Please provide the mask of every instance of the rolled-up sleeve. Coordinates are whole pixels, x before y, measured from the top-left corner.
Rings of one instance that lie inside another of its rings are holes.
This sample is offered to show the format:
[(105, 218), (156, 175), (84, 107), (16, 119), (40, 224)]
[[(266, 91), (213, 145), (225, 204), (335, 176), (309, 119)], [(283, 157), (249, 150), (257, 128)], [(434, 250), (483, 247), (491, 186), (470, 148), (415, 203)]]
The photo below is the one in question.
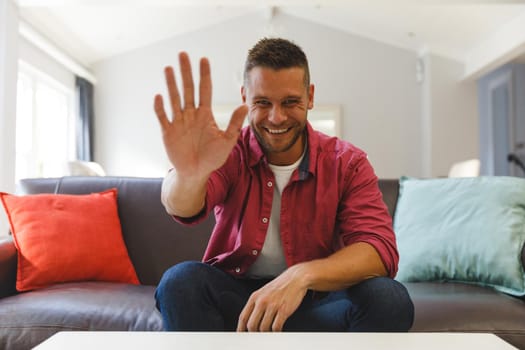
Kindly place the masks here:
[(351, 159), (346, 170), (343, 195), (339, 206), (338, 217), (340, 237), (340, 242), (345, 246), (360, 242), (364, 242), (373, 246), (379, 254), (390, 277), (394, 278), (397, 272), (399, 257), (396, 244), (395, 234), (392, 227), (392, 219), (384, 202), (378, 184), (378, 180), (371, 165), (364, 153), (358, 157)]

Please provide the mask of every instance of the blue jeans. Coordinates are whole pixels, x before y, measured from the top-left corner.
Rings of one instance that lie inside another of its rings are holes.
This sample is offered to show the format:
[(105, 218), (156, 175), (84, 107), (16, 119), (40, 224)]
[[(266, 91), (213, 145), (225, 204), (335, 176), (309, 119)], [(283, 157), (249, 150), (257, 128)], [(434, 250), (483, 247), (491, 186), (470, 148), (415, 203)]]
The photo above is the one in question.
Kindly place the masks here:
[[(238, 279), (212, 266), (198, 262), (183, 262), (172, 267), (165, 272), (157, 288), (155, 295), (158, 308), (162, 315), (165, 329), (169, 331), (236, 331), (238, 318), (244, 306), (253, 292), (269, 282), (269, 280)], [(404, 286), (396, 281), (386, 277), (379, 277), (366, 280), (346, 290), (327, 293), (308, 292), (300, 306), (285, 323), (283, 331), (325, 331), (336, 332), (340, 331), (357, 332), (405, 332), (412, 326), (414, 313), (413, 304)]]

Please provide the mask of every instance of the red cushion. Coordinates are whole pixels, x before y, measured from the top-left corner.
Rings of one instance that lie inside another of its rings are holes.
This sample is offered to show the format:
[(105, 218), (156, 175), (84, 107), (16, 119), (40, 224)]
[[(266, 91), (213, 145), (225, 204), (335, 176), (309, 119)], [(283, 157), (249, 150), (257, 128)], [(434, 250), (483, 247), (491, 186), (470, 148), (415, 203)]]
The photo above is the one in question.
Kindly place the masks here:
[(128, 254), (123, 240), (121, 227), (117, 209), (117, 189), (112, 189), (104, 192), (85, 195), (45, 194), (18, 196), (0, 192), (0, 198), (6, 210), (18, 252), (18, 265), (16, 287), (18, 291), (26, 291), (40, 288), (61, 282), (82, 281), (108, 281), (139, 284), (137, 276)]

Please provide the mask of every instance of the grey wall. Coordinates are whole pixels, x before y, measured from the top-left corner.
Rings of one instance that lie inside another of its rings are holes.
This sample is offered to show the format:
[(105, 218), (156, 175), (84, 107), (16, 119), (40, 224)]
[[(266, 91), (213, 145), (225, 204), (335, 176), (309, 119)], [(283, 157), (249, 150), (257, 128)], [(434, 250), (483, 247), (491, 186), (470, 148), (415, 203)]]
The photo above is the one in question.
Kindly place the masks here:
[[(95, 157), (111, 175), (163, 176), (169, 167), (164, 151), (157, 122), (152, 109), (153, 96), (158, 92), (166, 93), (162, 68), (169, 64), (177, 66), (177, 53), (182, 50), (189, 51), (196, 69), (198, 57), (206, 56), (211, 60), (214, 89), (214, 103), (219, 105), (240, 103), (240, 89), (243, 63), (247, 51), (257, 40), (271, 31), (276, 35), (291, 39), (303, 47), (310, 60), (312, 80), (316, 87), (315, 101), (317, 105), (336, 104), (342, 107), (342, 137), (367, 151), (378, 175), (384, 177), (439, 175), (444, 167), (456, 157), (456, 150), (448, 149), (439, 157), (440, 163), (434, 164), (430, 148), (423, 147), (424, 136), (427, 132), (436, 143), (443, 137), (441, 123), (434, 121), (444, 115), (446, 125), (471, 130), (473, 114), (465, 116), (463, 112), (475, 113), (468, 108), (440, 107), (423, 98), (424, 84), (417, 83), (415, 71), (417, 56), (414, 52), (359, 37), (283, 14), (278, 14), (270, 27), (261, 11), (182, 36), (176, 37), (98, 63), (93, 67), (98, 81), (96, 88), (96, 122)], [(462, 99), (455, 97), (458, 63), (438, 60), (432, 73), (444, 77), (442, 82), (426, 86), (431, 93), (434, 87), (445, 104), (462, 103)], [(458, 141), (465, 143), (469, 154), (477, 145), (477, 139), (465, 138), (462, 131)], [(424, 109), (431, 111), (425, 117), (433, 123), (424, 123)], [(448, 64), (454, 73), (448, 74)]]

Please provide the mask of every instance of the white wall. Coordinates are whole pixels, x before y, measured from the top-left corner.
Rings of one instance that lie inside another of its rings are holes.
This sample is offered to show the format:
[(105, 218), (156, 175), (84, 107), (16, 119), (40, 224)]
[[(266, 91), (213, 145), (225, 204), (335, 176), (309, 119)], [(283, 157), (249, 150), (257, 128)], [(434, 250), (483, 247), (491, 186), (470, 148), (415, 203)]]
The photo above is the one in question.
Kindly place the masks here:
[[(416, 82), (416, 67), (417, 55), (413, 52), (355, 36), (279, 13), (274, 19), (273, 26), (276, 35), (291, 39), (303, 47), (310, 61), (312, 81), (316, 86), (316, 104), (341, 104), (343, 113), (343, 137), (368, 152), (378, 176), (394, 178), (403, 175), (419, 176), (441, 170), (441, 165), (434, 170), (434, 159), (427, 166), (424, 161), (428, 155), (423, 146), (423, 97), (424, 86)], [(177, 53), (183, 49), (189, 52), (195, 64), (201, 55), (211, 59), (214, 88), (214, 103), (219, 104), (235, 104), (240, 102), (240, 88), (242, 71), (246, 52), (257, 40), (266, 34), (262, 28), (269, 28), (262, 12), (235, 19), (222, 24), (161, 42), (96, 64), (94, 70), (98, 81), (95, 94), (96, 120), (95, 157), (110, 175), (163, 176), (169, 165), (164, 153), (159, 129), (152, 107), (153, 95), (158, 92), (166, 93), (162, 68), (169, 63), (177, 67)], [(462, 129), (475, 117), (475, 111), (468, 110), (469, 116), (460, 115), (466, 108), (441, 107), (431, 104), (431, 115), (433, 122), (428, 126), (438, 128), (429, 131), (434, 141), (450, 135), (442, 133), (441, 123), (433, 120), (446, 114), (445, 125)], [(439, 61), (435, 73), (443, 76), (441, 81), (427, 88), (438, 88), (439, 94), (432, 101), (443, 99), (439, 103), (451, 105), (458, 102), (453, 93), (447, 94), (447, 88), (455, 88), (457, 63)], [(457, 156), (456, 149), (446, 149), (440, 156), (444, 163)], [(468, 149), (477, 147), (477, 141), (466, 140)], [(446, 72), (449, 66), (454, 70), (453, 75)], [(465, 139), (459, 134), (458, 142)]]
[(425, 73), (424, 90), (430, 92), (430, 96), (426, 96), (423, 102), (423, 117), (428, 124), (427, 137), (423, 138), (424, 148), (423, 158), (427, 160), (423, 175), (427, 177), (446, 176), (452, 164), (456, 162), (479, 157), (479, 136), (477, 105), (477, 90), (475, 81), (460, 81), (464, 74), (464, 65), (455, 61), (435, 55), (426, 55), (425, 60)]
[(25, 39), (21, 37), (19, 40), (18, 51), (19, 55), (19, 59), (32, 66), (65, 86), (65, 87), (74, 91), (75, 87), (75, 75), (69, 70), (38, 48), (36, 47)]
[[(16, 102), (17, 54), (18, 40), (18, 14), (17, 7), (9, 0), (0, 0), (0, 191), (9, 192), (14, 192), (15, 146), (15, 124)], [(7, 219), (2, 208), (0, 208), (0, 236), (7, 234)]]

